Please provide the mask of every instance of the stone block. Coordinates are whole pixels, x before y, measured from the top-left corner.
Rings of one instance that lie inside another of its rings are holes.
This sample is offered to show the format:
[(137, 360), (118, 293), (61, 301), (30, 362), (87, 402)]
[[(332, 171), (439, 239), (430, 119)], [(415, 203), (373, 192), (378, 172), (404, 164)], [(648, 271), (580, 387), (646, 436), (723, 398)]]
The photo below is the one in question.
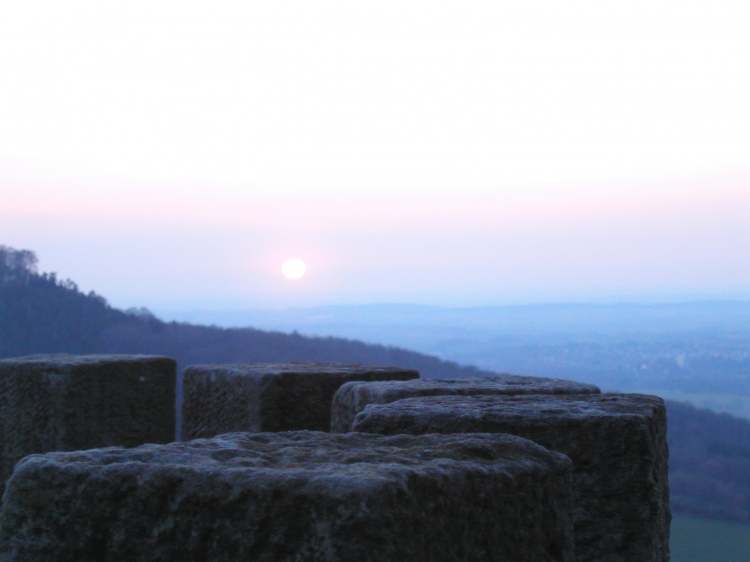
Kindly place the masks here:
[(163, 443), (173, 441), (175, 433), (175, 403), (176, 361), (165, 357), (104, 355), (77, 356), (65, 355), (41, 355), (0, 360), (0, 441), (2, 448), (0, 459), (0, 482), (5, 482), (16, 462), (26, 455), (51, 451), (66, 451), (116, 445), (134, 446), (146, 443)]
[(0, 517), (0, 536), (7, 559), (16, 562), (99, 562), (103, 561), (258, 562), (573, 562), (570, 479), (571, 460), (522, 438), (505, 435), (384, 436), (301, 431), (276, 433), (236, 433), (188, 442), (29, 456), (18, 464), (9, 482)]
[(663, 400), (654, 396), (619, 394), (602, 394), (581, 396), (556, 395), (502, 396), (441, 396), (405, 399), (381, 405), (369, 405), (356, 416), (353, 426), (355, 431), (389, 434), (413, 434), (495, 432), (515, 434), (532, 440), (548, 448), (568, 455), (574, 464), (576, 554), (578, 562), (667, 562), (669, 558), (669, 538), (670, 516), (667, 467), (666, 416)]
[(596, 386), (566, 380), (514, 375), (498, 375), (493, 377), (457, 379), (425, 379), (406, 381), (351, 382), (341, 386), (335, 395), (332, 406), (332, 417), (331, 432), (350, 432), (354, 417), (369, 404), (383, 404), (406, 398), (425, 396), (454, 395), (515, 395), (538, 394), (597, 394), (601, 392)]
[(186, 369), (183, 384), (183, 437), (187, 439), (209, 437), (229, 432), (243, 431), (329, 430), (332, 398), (342, 384), (351, 381), (404, 380), (418, 378), (419, 372), (405, 369), (317, 363), (261, 364), (193, 366)]

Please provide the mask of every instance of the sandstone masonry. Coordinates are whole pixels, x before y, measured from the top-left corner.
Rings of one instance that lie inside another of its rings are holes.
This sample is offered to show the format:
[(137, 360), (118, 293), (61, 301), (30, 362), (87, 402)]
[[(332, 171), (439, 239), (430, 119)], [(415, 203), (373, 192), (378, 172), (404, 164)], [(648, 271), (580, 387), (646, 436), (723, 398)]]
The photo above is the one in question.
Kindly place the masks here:
[(352, 381), (402, 380), (419, 378), (418, 371), (395, 368), (366, 367), (355, 365), (293, 363), (289, 364), (261, 364), (194, 366), (187, 369), (184, 376), (183, 435), (185, 439), (214, 436), (223, 433), (238, 431), (330, 430), (331, 400), (341, 384)]
[(67, 451), (115, 445), (134, 446), (146, 443), (165, 443), (173, 440), (175, 432), (174, 411), (176, 364), (172, 359), (161, 357), (96, 355), (90, 356), (46, 355), (0, 360), (0, 483), (4, 483), (18, 460), (29, 454), (53, 451)]
[(568, 454), (574, 464), (576, 554), (578, 562), (668, 562), (670, 518), (667, 467), (666, 419), (663, 401), (654, 396), (616, 394), (579, 396), (558, 395), (502, 396), (440, 396), (404, 399), (386, 404), (371, 404), (356, 416), (353, 426), (355, 431), (389, 434), (415, 434), (489, 432), (510, 433), (530, 439), (550, 449)]
[(383, 404), (406, 398), (425, 396), (452, 395), (515, 395), (538, 394), (597, 394), (601, 392), (596, 386), (566, 380), (512, 375), (500, 375), (493, 377), (454, 379), (446, 379), (398, 381), (352, 382), (344, 384), (336, 393), (333, 400), (331, 431), (338, 432), (350, 431), (355, 416), (369, 404)]
[(0, 533), (8, 559), (17, 562), (98, 562), (105, 561), (256, 562), (574, 562), (571, 518), (570, 459), (524, 439), (506, 435), (476, 435), (389, 436), (311, 432), (226, 434), (217, 438), (128, 449), (114, 448), (30, 456), (19, 463), (9, 483), (0, 515)]

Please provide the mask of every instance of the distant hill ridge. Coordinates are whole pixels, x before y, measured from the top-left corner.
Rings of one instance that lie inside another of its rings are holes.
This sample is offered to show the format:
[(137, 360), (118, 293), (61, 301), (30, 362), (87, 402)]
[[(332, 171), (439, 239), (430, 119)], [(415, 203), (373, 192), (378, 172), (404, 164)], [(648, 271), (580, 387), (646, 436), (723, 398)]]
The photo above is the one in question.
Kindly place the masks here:
[[(83, 294), (71, 280), (59, 280), (54, 273), (37, 273), (35, 254), (0, 246), (0, 358), (39, 353), (147, 353), (175, 357), (181, 365), (208, 363), (311, 361), (329, 361), (399, 366), (418, 370), (426, 377), (459, 377), (485, 375), (490, 373), (399, 348), (375, 345), (335, 337), (313, 337), (243, 328), (228, 329), (159, 320), (144, 309), (122, 311), (109, 306), (104, 298), (94, 293)], [(670, 474), (673, 510), (680, 512), (750, 523), (750, 422), (676, 403), (669, 402)]]
[(333, 337), (312, 337), (246, 328), (224, 328), (163, 321), (148, 313), (145, 309), (119, 310), (109, 306), (104, 298), (92, 292), (84, 295), (71, 280), (59, 280), (54, 273), (38, 273), (33, 252), (0, 246), (0, 358), (37, 353), (150, 353), (175, 357), (180, 365), (204, 363), (310, 361), (330, 361), (360, 363), (383, 366), (396, 365), (420, 370), (425, 377), (461, 377), (488, 374), (474, 368), (461, 366), (426, 355), (395, 347), (365, 344), (361, 342)]

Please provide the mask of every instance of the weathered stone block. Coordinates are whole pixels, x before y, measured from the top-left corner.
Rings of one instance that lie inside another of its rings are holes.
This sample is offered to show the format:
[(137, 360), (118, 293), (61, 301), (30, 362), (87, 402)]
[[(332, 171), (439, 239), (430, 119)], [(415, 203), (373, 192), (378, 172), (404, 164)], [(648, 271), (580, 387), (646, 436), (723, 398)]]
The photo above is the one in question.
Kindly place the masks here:
[(0, 481), (4, 484), (16, 462), (28, 454), (52, 451), (67, 451), (114, 445), (134, 446), (146, 443), (165, 443), (174, 440), (175, 426), (174, 406), (176, 375), (176, 362), (169, 358), (146, 356), (93, 355), (89, 356), (45, 355), (0, 360), (0, 443), (2, 447), (0, 458)]
[(332, 364), (295, 363), (289, 364), (260, 364), (193, 366), (185, 370), (183, 389), (183, 435), (185, 439), (208, 437), (235, 431), (329, 430), (332, 397), (341, 385), (350, 381), (403, 380), (418, 378), (419, 372), (405, 369)]
[(243, 560), (258, 562), (536, 562), (573, 562), (569, 458), (528, 441), (509, 435), (386, 436), (301, 431), (284, 433), (239, 433), (181, 443), (30, 456), (18, 464), (9, 483), (0, 516), (0, 534), (9, 560), (18, 562), (187, 561), (235, 562)]
[(412, 434), (490, 432), (510, 433), (528, 438), (550, 449), (565, 453), (574, 462), (576, 555), (579, 562), (663, 562), (670, 560), (668, 543), (670, 520), (667, 467), (666, 416), (663, 401), (653, 396), (618, 394), (580, 396), (442, 396), (406, 399), (381, 405), (369, 405), (356, 416), (353, 426), (355, 431), (389, 434)]
[(456, 395), (515, 395), (538, 394), (597, 394), (601, 392), (596, 386), (566, 380), (513, 375), (499, 375), (492, 377), (457, 379), (424, 379), (399, 382), (395, 381), (373, 382), (353, 382), (345, 384), (338, 390), (333, 399), (331, 432), (350, 432), (354, 417), (369, 404), (383, 404), (406, 398), (425, 396)]

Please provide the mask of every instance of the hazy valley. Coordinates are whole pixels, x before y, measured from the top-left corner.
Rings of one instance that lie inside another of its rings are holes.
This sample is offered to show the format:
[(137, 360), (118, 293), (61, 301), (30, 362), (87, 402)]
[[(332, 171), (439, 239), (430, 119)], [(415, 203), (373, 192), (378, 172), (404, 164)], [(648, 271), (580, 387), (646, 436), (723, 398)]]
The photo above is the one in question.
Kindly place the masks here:
[(374, 343), (408, 348), (446, 360), (486, 370), (571, 378), (600, 385), (603, 389), (636, 392), (650, 392), (712, 410), (750, 419), (750, 302), (692, 302), (667, 304), (562, 304), (465, 308), (445, 308), (409, 305), (334, 306), (302, 309), (227, 311), (159, 311), (166, 318), (224, 326), (253, 326), (264, 329), (351, 338)]

